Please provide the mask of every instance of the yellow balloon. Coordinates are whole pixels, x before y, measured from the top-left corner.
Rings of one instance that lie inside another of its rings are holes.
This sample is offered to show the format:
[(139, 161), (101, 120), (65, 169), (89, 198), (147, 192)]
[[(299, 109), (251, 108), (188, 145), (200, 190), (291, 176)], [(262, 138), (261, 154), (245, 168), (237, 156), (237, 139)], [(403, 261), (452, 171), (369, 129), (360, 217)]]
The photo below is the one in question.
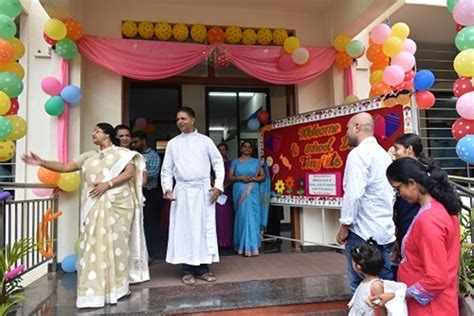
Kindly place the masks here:
[(403, 40), (397, 37), (391, 36), (383, 43), (382, 49), (384, 54), (389, 57), (393, 57), (400, 53), (403, 44)]
[(462, 51), (455, 57), (454, 62), (454, 68), (458, 75), (461, 76), (470, 77), (474, 77), (474, 48), (470, 48), (472, 49), (467, 49)]
[(196, 42), (204, 42), (207, 37), (207, 30), (205, 26), (201, 24), (196, 24), (191, 27), (191, 38)]
[(232, 44), (236, 44), (241, 41), (242, 37), (242, 32), (239, 26), (230, 26), (226, 28), (225, 33), (225, 38), (227, 41), (228, 42)]
[(290, 54), (296, 49), (300, 47), (300, 43), (298, 39), (296, 37), (292, 36), (293, 37), (288, 37), (284, 42), (284, 50), (289, 54)]
[(275, 29), (273, 32), (273, 43), (280, 46), (284, 44), (285, 41), (288, 37), (288, 33), (285, 29), (279, 28), (280, 29)]
[(16, 148), (14, 143), (10, 140), (1, 140), (0, 143), (0, 161), (3, 162), (10, 160), (15, 154), (15, 150)]
[(383, 82), (383, 75), (384, 71), (382, 70), (378, 70), (373, 72), (370, 74), (370, 80), (369, 78), (370, 83), (372, 86), (379, 83)]
[(400, 22), (392, 26), (391, 30), (391, 36), (393, 37), (397, 37), (403, 40), (407, 38), (410, 32), (410, 28), (409, 27), (406, 23)]
[(13, 37), (10, 41), (14, 49), (14, 60), (18, 60), (23, 56), (25, 52), (25, 48), (23, 43), (17, 38)]
[(62, 190), (66, 192), (72, 192), (78, 189), (80, 185), (80, 176), (79, 172), (71, 172), (67, 173), (61, 173), (61, 175), (59, 179), (56, 184)]
[(176, 40), (180, 41), (184, 41), (188, 39), (189, 33), (188, 27), (184, 24), (175, 24), (173, 28), (173, 36)]
[(142, 38), (146, 39), (150, 39), (154, 34), (154, 26), (152, 22), (147, 21), (143, 21), (139, 23), (138, 28), (138, 33)]
[(348, 96), (344, 99), (344, 103), (354, 103), (360, 100), (359, 99), (356, 95), (350, 95)]
[(5, 114), (10, 110), (11, 106), (11, 101), (9, 97), (5, 92), (1, 91), (0, 92), (0, 115), (4, 115)]
[(17, 62), (10, 62), (12, 63), (4, 64), (0, 64), (0, 72), (10, 72), (16, 74), (22, 81), (24, 77), (24, 70), (22, 66)]
[(246, 29), (242, 34), (242, 43), (246, 45), (253, 45), (256, 43), (257, 39), (257, 33), (252, 29)]
[(138, 28), (137, 24), (133, 21), (124, 21), (122, 24), (122, 33), (125, 37), (132, 38), (136, 36), (138, 32)]
[(155, 25), (155, 36), (160, 40), (165, 41), (169, 39), (172, 35), (172, 28), (170, 24), (166, 22), (160, 22)]
[(259, 44), (263, 45), (267, 45), (271, 43), (273, 38), (273, 34), (271, 30), (267, 28), (261, 28), (257, 33), (257, 40)]
[(344, 33), (339, 35), (335, 38), (333, 43), (336, 50), (340, 52), (345, 52), (347, 46), (351, 40), (351, 38), (346, 34)]
[(47, 20), (44, 26), (44, 33), (50, 38), (57, 41), (61, 40), (65, 38), (67, 33), (67, 29), (65, 25), (61, 20), (52, 18), (54, 19)]
[(7, 138), (7, 140), (17, 140), (25, 136), (27, 131), (27, 124), (25, 120), (21, 117), (17, 115), (9, 115), (4, 117), (11, 121), (12, 126), (12, 130), (10, 134)]

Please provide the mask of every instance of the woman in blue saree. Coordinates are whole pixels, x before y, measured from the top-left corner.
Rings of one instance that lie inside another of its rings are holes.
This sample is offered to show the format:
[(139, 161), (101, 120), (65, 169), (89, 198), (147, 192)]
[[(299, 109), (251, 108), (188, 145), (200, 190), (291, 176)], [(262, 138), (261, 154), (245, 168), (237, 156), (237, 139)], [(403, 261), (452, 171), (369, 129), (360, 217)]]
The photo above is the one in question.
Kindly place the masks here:
[(268, 216), (269, 177), (266, 176), (264, 168), (258, 159), (251, 157), (253, 150), (253, 145), (249, 141), (245, 141), (240, 145), (241, 155), (238, 159), (233, 159), (229, 173), (229, 178), (233, 183), (233, 198), (235, 215), (234, 226), (234, 247), (236, 252), (245, 256), (258, 256), (261, 238), (260, 230), (265, 228), (267, 224)]

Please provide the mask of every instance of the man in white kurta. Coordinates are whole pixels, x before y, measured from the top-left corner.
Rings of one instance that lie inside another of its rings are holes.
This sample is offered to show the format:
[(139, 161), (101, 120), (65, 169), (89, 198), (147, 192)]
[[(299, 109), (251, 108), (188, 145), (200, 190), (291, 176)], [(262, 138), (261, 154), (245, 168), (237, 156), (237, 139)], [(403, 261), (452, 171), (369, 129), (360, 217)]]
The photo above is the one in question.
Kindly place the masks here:
[[(210, 282), (217, 280), (209, 271), (208, 264), (219, 261), (215, 216), (215, 202), (223, 189), (223, 182), (225, 173), (223, 160), (216, 146), (210, 138), (199, 133), (194, 127), (195, 117), (193, 109), (182, 107), (177, 114), (177, 125), (182, 133), (168, 142), (161, 171), (161, 179), (164, 197), (171, 200), (169, 235), (166, 262), (173, 264), (184, 264), (182, 282), (190, 285), (195, 283), (195, 277)], [(213, 188), (211, 187), (211, 165), (216, 177)], [(173, 177), (176, 183), (173, 190)]]

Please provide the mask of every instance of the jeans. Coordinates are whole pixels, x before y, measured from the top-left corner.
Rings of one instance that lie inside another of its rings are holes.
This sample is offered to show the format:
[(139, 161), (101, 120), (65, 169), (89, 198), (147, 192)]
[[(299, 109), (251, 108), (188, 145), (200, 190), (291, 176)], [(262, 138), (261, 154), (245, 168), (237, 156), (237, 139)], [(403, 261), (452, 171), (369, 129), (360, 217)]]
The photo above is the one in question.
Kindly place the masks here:
[(202, 264), (198, 266), (183, 264), (182, 269), (183, 275), (187, 275), (200, 276), (204, 275), (204, 274), (209, 272), (209, 266), (206, 264)]
[[(349, 232), (348, 238), (346, 243), (344, 252), (346, 256), (347, 262), (347, 266), (350, 289), (354, 292), (365, 276), (356, 272), (353, 267), (352, 262), (351, 252), (353, 248), (357, 246), (365, 240), (352, 232)], [(383, 256), (384, 261), (384, 265), (381, 270), (379, 275), (382, 279), (387, 280), (393, 280), (393, 274), (391, 268), (391, 262), (390, 258), (393, 241), (392, 243), (378, 246)]]

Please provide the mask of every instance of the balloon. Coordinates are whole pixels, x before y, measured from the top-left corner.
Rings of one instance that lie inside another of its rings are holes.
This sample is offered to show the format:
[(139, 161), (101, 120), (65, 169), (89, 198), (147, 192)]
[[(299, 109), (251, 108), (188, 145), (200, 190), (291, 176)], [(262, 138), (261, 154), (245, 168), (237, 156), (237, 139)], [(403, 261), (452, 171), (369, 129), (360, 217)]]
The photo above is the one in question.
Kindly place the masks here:
[(434, 83), (435, 79), (434, 74), (429, 70), (421, 70), (416, 73), (416, 74), (413, 80), (415, 89), (418, 90), (426, 90), (430, 88), (431, 88)]
[(44, 78), (41, 83), (41, 87), (43, 91), (47, 94), (51, 96), (59, 96), (63, 87), (59, 80), (54, 77), (50, 76), (45, 78)]
[(352, 65), (353, 59), (352, 57), (343, 52), (338, 52), (335, 59), (335, 64), (338, 68), (343, 69), (348, 68)]
[(258, 121), (262, 124), (266, 124), (268, 122), (269, 118), (269, 113), (266, 111), (263, 110), (258, 112), (257, 117)]
[(454, 68), (456, 72), (457, 72), (459, 76), (472, 77), (474, 76), (474, 49), (470, 48), (460, 52), (455, 58), (454, 63)]
[(0, 38), (0, 65), (2, 64), (6, 64), (11, 63), (14, 59), (15, 53), (14, 48), (10, 41), (6, 40)]
[(148, 21), (143, 21), (138, 24), (138, 33), (141, 37), (145, 39), (149, 39), (154, 35), (154, 31), (155, 31), (153, 23)]
[(0, 14), (0, 38), (5, 39), (3, 40), (8, 40), (12, 39), (15, 35), (17, 31), (17, 29), (16, 25), (12, 19), (12, 18), (4, 14)]
[(465, 119), (474, 120), (474, 91), (466, 93), (465, 94), (458, 98), (457, 102), (456, 103), (456, 110), (459, 115)]
[(76, 272), (76, 267), (77, 257), (74, 253), (63, 258), (61, 265), (62, 270), (67, 273), (71, 273)]
[(47, 34), (43, 33), (43, 39), (49, 44), (53, 46), (56, 45), (57, 41), (52, 39), (47, 36)]
[(11, 134), (12, 130), (12, 125), (11, 121), (4, 117), (5, 116), (0, 116), (0, 140), (5, 140)]
[(172, 37), (172, 28), (170, 24), (166, 22), (160, 22), (155, 25), (154, 33), (155, 31), (155, 36), (160, 40), (165, 41)]
[(135, 126), (141, 129), (144, 129), (146, 127), (147, 123), (146, 119), (142, 117), (140, 117), (135, 120)]
[(280, 28), (273, 30), (273, 42), (274, 44), (279, 46), (283, 45), (285, 41), (288, 37), (288, 33), (285, 29), (281, 28)]
[(417, 105), (420, 109), (426, 109), (430, 108), (434, 105), (435, 101), (435, 98), (433, 94), (429, 91), (417, 91), (415, 97)]
[(220, 68), (225, 68), (229, 66), (231, 62), (231, 61), (230, 57), (226, 51), (222, 51), (221, 50), (215, 59), (215, 64)]
[(251, 119), (249, 120), (248, 121), (247, 126), (250, 130), (255, 131), (259, 129), (260, 127), (260, 122), (256, 119)]
[(459, 0), (447, 0), (447, 5), (448, 11), (452, 13), (458, 1)]
[(242, 43), (246, 45), (254, 45), (257, 41), (257, 33), (252, 29), (246, 29), (242, 34)]
[(78, 103), (81, 99), (82, 95), (82, 93), (80, 88), (74, 85), (69, 85), (65, 87), (61, 91), (60, 95), (64, 100), (65, 101), (72, 104)]
[(178, 41), (182, 41), (180, 42), (187, 40), (189, 33), (188, 27), (184, 24), (180, 23), (173, 25), (173, 38), (177, 40)]
[(10, 110), (11, 106), (11, 101), (9, 97), (5, 92), (1, 91), (0, 92), (0, 115), (4, 115)]
[(387, 24), (381, 23), (374, 27), (370, 33), (370, 39), (376, 43), (378, 44), (382, 44), (389, 38), (391, 34), (391, 30), (389, 26)]
[(228, 43), (235, 44), (239, 43), (241, 41), (242, 37), (242, 32), (239, 26), (230, 26), (226, 28), (225, 33), (225, 37)]
[(40, 167), (37, 172), (37, 176), (40, 181), (44, 184), (56, 184), (56, 183), (59, 179), (61, 175), (60, 173), (53, 171), (43, 167)]
[(288, 37), (284, 42), (284, 50), (289, 54), (290, 54), (296, 49), (300, 47), (300, 43), (298, 39), (296, 37), (292, 36), (290, 37)]
[(406, 72), (410, 70), (414, 67), (415, 63), (415, 58), (412, 54), (408, 52), (403, 51), (391, 59), (391, 65), (395, 65), (399, 66)]
[(16, 115), (18, 112), (19, 108), (19, 104), (17, 99), (15, 98), (11, 99), (10, 100), (11, 104), (10, 108), (7, 113), (3, 114), (6, 115)]
[(1, 0), (0, 3), (0, 12), (10, 17), (10, 18), (14, 18), (18, 16), (21, 12), (22, 9), (21, 4), (19, 0)]
[(64, 110), (64, 100), (59, 96), (53, 96), (47, 100), (44, 107), (46, 112), (50, 115), (53, 116), (58, 116), (62, 114)]
[(382, 82), (383, 83), (379, 83), (372, 86), (370, 91), (368, 96), (373, 97), (388, 94), (392, 92), (392, 88), (388, 85), (387, 84)]
[(395, 24), (394, 24), (391, 29), (391, 36), (397, 37), (403, 40), (405, 40), (408, 36), (410, 31), (409, 27), (406, 23), (400, 22)]
[(474, 1), (470, 0), (459, 0), (457, 4), (455, 6), (453, 12), (453, 17), (456, 23), (460, 24), (465, 26), (474, 25)]
[(395, 86), (403, 82), (405, 74), (405, 73), (402, 67), (396, 65), (392, 65), (387, 67), (384, 71), (383, 76), (383, 82), (391, 86)]
[(64, 38), (56, 43), (55, 48), (55, 52), (60, 56), (65, 59), (69, 60), (74, 58), (77, 55), (78, 51), (77, 47), (75, 43), (75, 42), (68, 38)]
[(376, 70), (378, 71), (375, 71), (370, 74), (370, 78), (369, 80), (371, 85), (374, 85), (383, 82), (383, 77), (384, 71), (380, 70)]
[(289, 71), (295, 68), (296, 65), (292, 58), (292, 55), (284, 53), (282, 53), (279, 59), (279, 60), (278, 64), (280, 69), (284, 71)]
[(52, 188), (36, 188), (32, 189), (33, 194), (37, 196), (38, 197), (47, 197), (53, 195), (54, 191), (54, 189)]
[(45, 22), (44, 27), (44, 33), (50, 38), (54, 40), (59, 41), (65, 38), (67, 33), (67, 29), (65, 25), (61, 20), (53, 18)]
[(472, 135), (467, 135), (465, 136), (459, 140), (456, 146), (456, 152), (460, 159), (470, 164), (474, 163), (474, 136)]
[(10, 192), (6, 191), (0, 191), (0, 200), (5, 201), (9, 199), (10, 199), (11, 195)]
[(378, 70), (384, 70), (389, 64), (389, 60), (388, 56), (385, 60), (374, 63), (370, 66), (370, 72), (372, 73)]
[(453, 124), (452, 127), (451, 132), (453, 136), (456, 140), (460, 140), (462, 138), (467, 135), (474, 134), (474, 120), (470, 120), (460, 117), (462, 118), (458, 118)]
[(416, 74), (414, 70), (410, 70), (406, 72), (405, 75), (404, 81), (410, 81), (414, 78), (415, 74)]
[(338, 35), (334, 40), (333, 44), (336, 50), (340, 52), (345, 52), (347, 46), (351, 40), (349, 36), (347, 34), (343, 33), (343, 34)]
[(474, 91), (474, 88), (470, 77), (461, 77), (454, 82), (453, 87), (454, 96), (459, 97), (468, 92), (473, 91)]
[(4, 117), (10, 120), (12, 126), (12, 130), (10, 134), (7, 138), (9, 140), (13, 140), (11, 141), (17, 140), (25, 136), (27, 131), (27, 124), (25, 120), (21, 117), (17, 115), (9, 115)]
[(10, 140), (0, 140), (0, 161), (3, 162), (10, 160), (15, 154), (15, 144)]
[(413, 85), (412, 81), (403, 81), (403, 82), (398, 85), (397, 85), (393, 87), (393, 91), (410, 90), (412, 90), (413, 86)]
[(347, 45), (346, 49), (346, 53), (350, 56), (356, 58), (357, 58), (363, 55), (365, 48), (365, 47), (362, 41), (360, 40), (353, 40)]
[(456, 33), (462, 30), (465, 26), (461, 25), (456, 23)]
[(9, 72), (14, 74), (18, 76), (20, 79), (21, 81), (24, 77), (24, 70), (22, 66), (17, 62), (12, 62), (8, 64), (0, 64), (0, 72)]
[(79, 172), (71, 172), (67, 173), (61, 173), (61, 175), (58, 181), (57, 182), (58, 187), (62, 190), (67, 192), (71, 192), (76, 190), (79, 188), (80, 184), (80, 177)]
[(350, 96), (346, 96), (344, 100), (344, 103), (354, 103), (360, 100), (359, 99), (356, 95), (348, 95)]
[(403, 44), (403, 40), (397, 37), (391, 36), (393, 37), (390, 37), (383, 43), (382, 50), (385, 55), (389, 57), (393, 57), (400, 53)]
[[(207, 35), (207, 31), (206, 27), (202, 24), (194, 24), (191, 28), (190, 35), (191, 33), (191, 38), (196, 42), (204, 42), (206, 39)], [(155, 29), (156, 31), (156, 26)]]
[(303, 47), (298, 47), (300, 48), (295, 49), (292, 54), (292, 58), (295, 63), (299, 65), (303, 65), (307, 62), (308, 62), (310, 55), (307, 49)]
[(258, 30), (257, 35), (257, 40), (259, 44), (263, 45), (267, 45), (271, 43), (273, 39), (273, 34), (271, 30), (267, 28), (262, 28)]
[(470, 26), (467, 26), (457, 33), (456, 37), (455, 38), (455, 44), (458, 49), (458, 50), (462, 51), (467, 49), (474, 48), (474, 25)]
[(25, 48), (23, 43), (17, 38), (15, 37), (11, 39), (10, 42), (12, 44), (14, 51), (14, 60), (18, 60), (23, 56), (25, 52)]
[(81, 39), (84, 34), (84, 30), (81, 24), (77, 21), (73, 19), (69, 19), (64, 22), (67, 30), (67, 34), (66, 36), (70, 39), (74, 41), (79, 41), (77, 40)]
[(23, 90), (23, 84), (20, 78), (16, 75), (12, 73), (8, 72), (1, 72), (0, 75), (0, 91), (2, 91), (6, 93), (10, 98), (14, 98), (18, 96)]
[(408, 38), (403, 41), (402, 50), (408, 52), (413, 55), (416, 53), (417, 47), (416, 42), (411, 39)]
[(208, 44), (218, 43), (223, 42), (225, 38), (225, 34), (221, 27), (215, 26), (213, 26), (208, 30), (207, 37)]
[(384, 54), (382, 50), (382, 45), (373, 45), (375, 46), (370, 46), (367, 50), (367, 54), (366, 52), (367, 58), (368, 60), (374, 63), (386, 61), (388, 66), (388, 59)]

